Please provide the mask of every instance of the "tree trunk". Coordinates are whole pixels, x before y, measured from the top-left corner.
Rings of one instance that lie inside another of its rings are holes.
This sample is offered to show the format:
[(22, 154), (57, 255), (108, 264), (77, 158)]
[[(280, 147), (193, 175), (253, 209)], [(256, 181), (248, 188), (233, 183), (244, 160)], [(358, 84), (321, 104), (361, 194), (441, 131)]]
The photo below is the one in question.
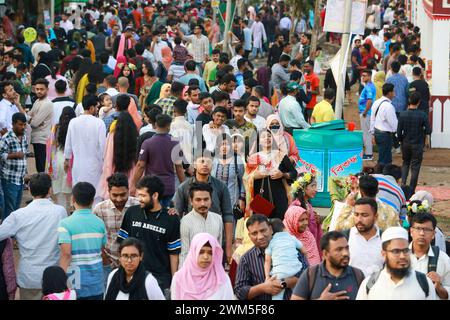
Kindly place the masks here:
[(314, 56), (316, 51), (318, 40), (320, 28), (320, 8), (321, 0), (315, 0), (314, 17), (314, 25), (311, 42), (310, 59), (314, 59)]

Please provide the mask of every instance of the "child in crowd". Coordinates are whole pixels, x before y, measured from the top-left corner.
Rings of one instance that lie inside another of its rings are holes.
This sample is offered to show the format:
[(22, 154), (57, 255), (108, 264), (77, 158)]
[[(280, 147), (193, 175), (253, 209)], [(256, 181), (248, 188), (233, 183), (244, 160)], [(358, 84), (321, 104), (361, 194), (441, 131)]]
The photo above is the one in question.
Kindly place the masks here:
[[(286, 287), (285, 278), (293, 276), (299, 272), (302, 268), (302, 264), (298, 258), (298, 249), (306, 257), (307, 253), (301, 242), (287, 232), (283, 223), (280, 219), (275, 218), (270, 220), (273, 232), (273, 237), (265, 251), (265, 263), (264, 267), (266, 279), (270, 278), (272, 276), (276, 276), (277, 279), (281, 281), (285, 290)], [(278, 294), (273, 296), (271, 300), (283, 300), (284, 290), (283, 290)]]
[(110, 95), (106, 93), (104, 93), (99, 96), (101, 105), (101, 107), (99, 111), (99, 118), (102, 119), (102, 120), (116, 112), (114, 107), (113, 104), (112, 99)]
[(50, 266), (45, 269), (43, 273), (42, 288), (43, 296), (42, 300), (76, 300), (76, 291), (68, 288), (67, 283), (68, 278), (65, 272), (61, 267), (57, 266)]

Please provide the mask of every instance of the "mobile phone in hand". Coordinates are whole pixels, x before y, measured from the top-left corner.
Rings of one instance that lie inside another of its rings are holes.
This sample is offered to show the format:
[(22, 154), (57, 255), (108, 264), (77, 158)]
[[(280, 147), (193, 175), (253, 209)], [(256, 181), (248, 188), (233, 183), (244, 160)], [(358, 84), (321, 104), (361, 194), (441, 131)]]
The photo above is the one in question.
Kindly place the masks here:
[(306, 82), (306, 86), (307, 90), (311, 90), (311, 82), (307, 81), (309, 82)]

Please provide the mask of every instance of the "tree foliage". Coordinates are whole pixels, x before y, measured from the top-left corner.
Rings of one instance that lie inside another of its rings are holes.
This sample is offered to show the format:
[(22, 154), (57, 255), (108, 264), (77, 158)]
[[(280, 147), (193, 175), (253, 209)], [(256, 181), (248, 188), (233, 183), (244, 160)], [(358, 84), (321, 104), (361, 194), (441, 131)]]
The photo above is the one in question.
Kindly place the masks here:
[(314, 0), (285, 0), (286, 5), (289, 13), (290, 13), (290, 15), (296, 18), (300, 17), (302, 14), (306, 14), (310, 9), (314, 9)]

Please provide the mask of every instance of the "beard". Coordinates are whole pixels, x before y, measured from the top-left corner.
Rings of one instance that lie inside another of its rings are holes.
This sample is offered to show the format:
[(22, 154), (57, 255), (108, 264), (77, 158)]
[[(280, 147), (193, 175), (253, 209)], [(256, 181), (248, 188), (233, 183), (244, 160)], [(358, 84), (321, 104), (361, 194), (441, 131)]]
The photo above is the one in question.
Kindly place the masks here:
[(373, 227), (373, 225), (369, 226), (362, 224), (359, 224), (355, 225), (358, 231), (358, 232), (363, 233), (370, 231)]
[(154, 203), (152, 202), (148, 202), (150, 203), (141, 203), (141, 206), (144, 211), (149, 212), (154, 208)]
[(410, 264), (409, 263), (407, 267), (399, 268), (394, 268), (390, 265), (390, 261), (389, 258), (386, 258), (386, 268), (389, 273), (393, 276), (397, 278), (402, 278), (406, 277), (410, 274), (411, 270), (410, 268)]
[(345, 256), (338, 260), (333, 258), (330, 256), (328, 259), (329, 262), (333, 268), (338, 269), (343, 269), (348, 266), (349, 262), (349, 256)]

